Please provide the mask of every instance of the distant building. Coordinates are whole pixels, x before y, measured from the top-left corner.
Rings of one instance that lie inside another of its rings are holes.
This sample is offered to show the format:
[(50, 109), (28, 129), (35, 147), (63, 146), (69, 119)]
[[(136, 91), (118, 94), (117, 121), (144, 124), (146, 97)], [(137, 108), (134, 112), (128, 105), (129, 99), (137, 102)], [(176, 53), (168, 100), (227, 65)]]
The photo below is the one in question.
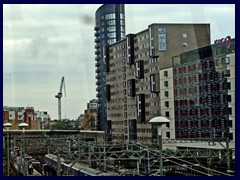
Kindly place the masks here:
[(77, 122), (78, 120), (78, 125), (83, 127), (84, 123), (84, 115), (82, 114), (78, 117)]
[(40, 115), (41, 114), (39, 111), (35, 112), (33, 107), (25, 107), (27, 108), (21, 107), (10, 107), (4, 106), (3, 109), (3, 119), (4, 123), (10, 122), (12, 125), (13, 126), (9, 129), (18, 129), (18, 125), (23, 122), (27, 123), (29, 125), (29, 129), (41, 129), (42, 120), (46, 121), (46, 123), (48, 118), (49, 121), (49, 114), (48, 116), (47, 112), (41, 112), (46, 116), (42, 116), (47, 118), (44, 119), (42, 119)]
[(106, 79), (106, 72), (105, 70), (106, 66), (103, 53), (105, 50), (105, 45), (112, 44), (124, 38), (125, 36), (125, 13), (124, 4), (105, 4), (98, 8), (96, 12), (95, 17), (96, 24), (94, 29), (95, 31), (95, 51), (96, 70), (96, 74), (97, 96), (99, 103), (97, 129), (105, 131), (106, 129), (106, 122), (107, 118), (106, 113), (107, 109), (105, 93)]
[(98, 109), (98, 100), (96, 99), (91, 100), (87, 105), (87, 108), (90, 109)]
[(49, 129), (50, 127), (50, 118), (49, 114), (45, 111), (35, 111), (35, 116), (36, 120), (39, 120), (40, 122), (40, 129)]
[(9, 129), (18, 129), (18, 124), (24, 122), (26, 118), (25, 115), (25, 108), (23, 107), (10, 107), (4, 106), (3, 109), (3, 118), (4, 122), (2, 123), (8, 123), (8, 122), (12, 124), (12, 127)]
[(84, 112), (84, 117), (83, 124), (84, 130), (95, 130), (95, 131), (97, 130), (98, 114), (98, 100), (96, 99), (91, 100), (87, 105), (87, 109)]

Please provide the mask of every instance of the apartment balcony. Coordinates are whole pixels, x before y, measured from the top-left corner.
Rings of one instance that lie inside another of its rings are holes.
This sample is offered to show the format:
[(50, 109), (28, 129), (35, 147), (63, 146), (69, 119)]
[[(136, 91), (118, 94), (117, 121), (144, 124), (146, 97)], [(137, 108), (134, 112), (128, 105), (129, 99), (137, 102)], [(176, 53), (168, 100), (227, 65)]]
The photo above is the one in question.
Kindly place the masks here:
[(100, 50), (96, 50), (95, 53), (95, 55), (99, 55), (100, 54)]
[(96, 49), (100, 48), (100, 44), (96, 44), (95, 46), (95, 50)]
[(97, 31), (100, 29), (97, 25), (95, 28), (94, 26), (94, 30)]
[(102, 83), (99, 81), (100, 80), (96, 81), (96, 85), (100, 85)]
[(100, 67), (101, 65), (101, 63), (99, 61), (95, 63), (95, 67)]
[(96, 75), (96, 79), (100, 79), (102, 77), (99, 75), (100, 74)]
[(98, 98), (102, 96), (102, 95), (99, 91), (96, 95)]
[(100, 33), (99, 32), (95, 32), (94, 35), (95, 37), (99, 37), (100, 35)]
[(99, 92), (101, 89), (100, 87), (97, 87), (96, 90), (97, 91)]
[(100, 57), (98, 55), (96, 58), (95, 56), (95, 61), (99, 61), (100, 59)]
[(98, 37), (95, 38), (95, 43), (99, 43), (100, 42), (100, 38)]
[(98, 68), (94, 71), (97, 73), (99, 73), (101, 71), (100, 68)]

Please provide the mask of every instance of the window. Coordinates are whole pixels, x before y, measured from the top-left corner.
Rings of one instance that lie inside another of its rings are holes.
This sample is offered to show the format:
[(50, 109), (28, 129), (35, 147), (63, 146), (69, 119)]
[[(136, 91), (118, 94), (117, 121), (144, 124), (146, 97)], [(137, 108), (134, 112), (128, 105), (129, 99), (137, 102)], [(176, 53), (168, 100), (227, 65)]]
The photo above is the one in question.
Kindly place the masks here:
[(183, 39), (184, 38), (187, 38), (187, 34), (182, 34)]
[(116, 39), (109, 39), (108, 42), (110, 44), (117, 42), (116, 41)]
[(231, 102), (232, 100), (231, 95), (228, 95), (227, 98), (228, 102)]
[(183, 82), (185, 86), (186, 83), (186, 77), (184, 77)]
[(145, 114), (146, 116), (145, 111), (145, 94), (138, 94), (140, 95), (136, 95), (137, 111), (137, 116), (140, 120), (142, 122), (146, 121), (145, 120)]
[(188, 90), (189, 95), (190, 94), (192, 94), (192, 89), (190, 87)]
[(186, 67), (183, 67), (183, 72), (186, 73)]
[(125, 89), (126, 85), (126, 81), (123, 82), (123, 86)]
[(201, 70), (202, 68), (201, 64), (199, 62), (198, 66), (198, 70)]
[(109, 25), (113, 25), (114, 27), (115, 23), (116, 25), (115, 20), (111, 20), (107, 21), (108, 26)]
[(189, 45), (187, 43), (183, 43), (183, 47), (187, 47)]
[(164, 92), (165, 96), (166, 97), (170, 96), (169, 95), (168, 91), (166, 91)]
[(232, 115), (232, 108), (230, 108), (232, 107), (228, 108), (228, 114), (231, 115)]
[(105, 17), (106, 20), (111, 19), (115, 19), (115, 14), (113, 13), (109, 14), (106, 14)]
[(165, 117), (168, 117), (169, 119), (169, 111), (166, 111), (165, 113)]
[(124, 51), (125, 48), (125, 43), (122, 43), (121, 46)]
[(229, 139), (232, 140), (233, 140), (233, 133), (230, 133), (229, 135)]
[(135, 63), (136, 71), (136, 77), (140, 79), (143, 78), (144, 78), (144, 62), (145, 61), (141, 60)]
[(173, 69), (173, 75), (176, 75), (177, 71), (177, 69)]
[(166, 123), (166, 127), (170, 128), (168, 127), (170, 127), (170, 123), (168, 122)]
[(107, 34), (108, 38), (116, 38), (116, 33), (109, 33)]
[(164, 81), (164, 86), (167, 87), (168, 87), (168, 81)]
[(168, 77), (168, 71), (164, 71), (164, 76), (167, 77)]
[(125, 62), (125, 58), (122, 59), (122, 63), (124, 66)]
[(124, 111), (127, 111), (127, 105), (124, 105)]
[[(157, 88), (156, 87), (156, 74), (152, 74), (151, 76), (150, 74), (150, 91), (152, 92), (156, 92)], [(147, 80), (146, 79), (146, 81), (147, 81)]]
[(178, 96), (178, 91), (176, 90), (174, 90), (174, 96)]
[(225, 73), (226, 78), (227, 77), (230, 77), (230, 70), (227, 70)]
[(125, 51), (122, 51), (122, 57), (125, 57)]
[(120, 19), (124, 19), (124, 16), (121, 12), (120, 15)]
[(116, 27), (114, 26), (109, 26), (111, 27), (107, 27), (107, 31), (110, 32), (115, 32), (116, 31)]
[(178, 68), (178, 74), (181, 74), (182, 73), (182, 69), (180, 68)]
[(120, 21), (120, 25), (123, 26), (124, 24), (124, 20), (121, 19)]
[(231, 83), (229, 82), (227, 82), (227, 89), (230, 90), (231, 90)]
[(180, 77), (178, 80), (178, 85), (181, 85), (182, 83), (182, 79)]
[(198, 76), (198, 81), (201, 81), (202, 78), (200, 73)]
[(232, 122), (232, 120), (229, 120), (229, 127), (233, 127)]
[(165, 101), (165, 107), (169, 107), (169, 101)]
[(225, 63), (228, 64), (230, 64), (230, 57), (226, 57), (225, 59)]
[(178, 85), (177, 84), (177, 79), (174, 79), (174, 86)]
[(170, 132), (166, 132), (166, 137), (169, 138), (170, 138)]

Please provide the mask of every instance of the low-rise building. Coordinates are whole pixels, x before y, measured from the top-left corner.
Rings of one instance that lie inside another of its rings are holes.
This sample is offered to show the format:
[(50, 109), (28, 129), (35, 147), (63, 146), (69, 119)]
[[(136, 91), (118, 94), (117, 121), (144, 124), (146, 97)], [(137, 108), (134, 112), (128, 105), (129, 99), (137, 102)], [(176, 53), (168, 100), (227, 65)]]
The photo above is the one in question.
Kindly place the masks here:
[[(9, 129), (19, 129), (18, 125), (23, 122), (28, 124), (30, 126), (27, 128), (32, 129), (41, 129), (43, 122), (46, 125), (50, 118), (47, 112), (45, 112), (35, 111), (33, 107), (12, 107), (4, 106), (3, 109), (3, 123), (7, 123), (7, 122), (12, 124), (12, 127)], [(42, 117), (41, 119), (41, 114), (43, 115)]]

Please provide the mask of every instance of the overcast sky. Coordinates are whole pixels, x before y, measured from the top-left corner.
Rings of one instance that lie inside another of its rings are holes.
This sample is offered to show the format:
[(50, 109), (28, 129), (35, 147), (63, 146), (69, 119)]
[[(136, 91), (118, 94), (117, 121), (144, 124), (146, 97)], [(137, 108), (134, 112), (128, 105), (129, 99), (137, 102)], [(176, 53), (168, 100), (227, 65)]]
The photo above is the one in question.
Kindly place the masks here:
[[(55, 96), (59, 91), (61, 78), (65, 76), (66, 92), (66, 98), (62, 97), (62, 118), (77, 118), (87, 107), (87, 103), (96, 96), (94, 33), (95, 19), (95, 12), (101, 5), (97, 4), (59, 5), (15, 5), (9, 5), (3, 4), (3, 11), (3, 106), (20, 106), (20, 107), (33, 106), (35, 110), (48, 111), (52, 119), (58, 118), (58, 102)], [(126, 34), (139, 32), (147, 28), (149, 24), (156, 23), (210, 23), (211, 29), (211, 43), (216, 39), (228, 36), (235, 37), (235, 5), (216, 4), (198, 5), (185, 5), (137, 4), (125, 4), (126, 26)]]

